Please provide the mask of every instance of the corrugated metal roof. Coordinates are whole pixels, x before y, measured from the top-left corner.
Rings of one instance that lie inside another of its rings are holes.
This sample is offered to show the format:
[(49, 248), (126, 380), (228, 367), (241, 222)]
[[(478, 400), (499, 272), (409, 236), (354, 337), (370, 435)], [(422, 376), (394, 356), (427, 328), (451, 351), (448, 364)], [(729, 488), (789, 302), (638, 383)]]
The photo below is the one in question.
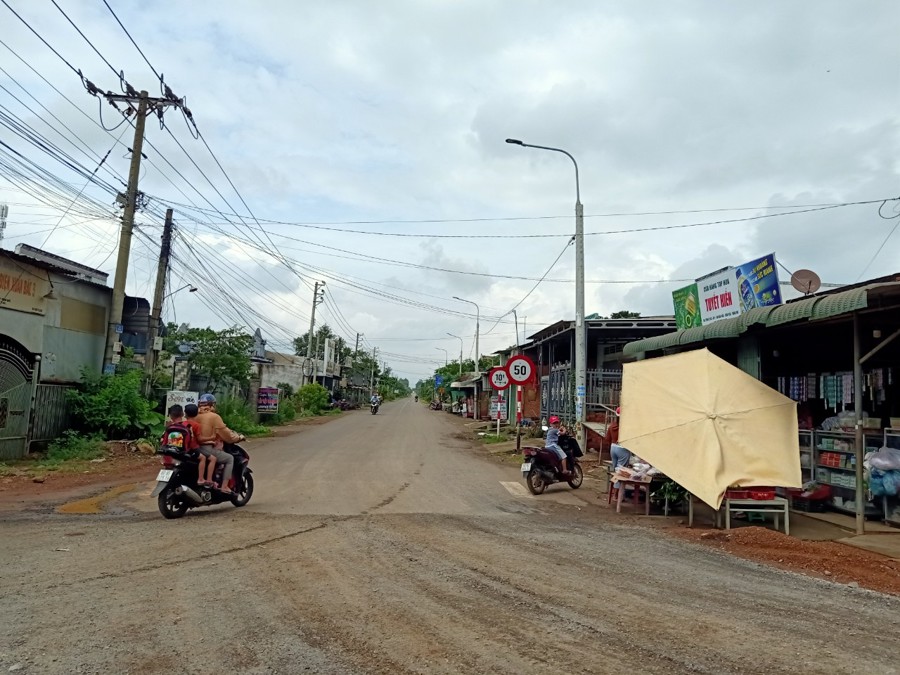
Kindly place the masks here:
[(723, 320), (706, 325), (629, 343), (623, 349), (625, 356), (634, 356), (641, 353), (666, 349), (675, 346), (695, 343), (713, 339), (737, 338), (753, 324), (763, 324), (768, 327), (806, 320), (818, 320), (846, 314), (867, 308), (869, 291), (882, 291), (886, 287), (893, 287), (893, 290), (900, 290), (900, 283), (877, 283), (825, 295), (806, 298), (783, 305), (753, 309), (738, 317)]

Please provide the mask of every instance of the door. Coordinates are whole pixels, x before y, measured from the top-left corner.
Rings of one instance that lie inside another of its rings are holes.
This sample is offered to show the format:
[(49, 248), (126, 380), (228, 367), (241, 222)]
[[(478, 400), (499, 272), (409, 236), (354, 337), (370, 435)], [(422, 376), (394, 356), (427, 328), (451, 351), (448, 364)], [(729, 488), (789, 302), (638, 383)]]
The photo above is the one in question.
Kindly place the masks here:
[(31, 355), (16, 342), (4, 336), (0, 336), (0, 459), (11, 459), (22, 458), (25, 454), (28, 428), (33, 390), (33, 371)]

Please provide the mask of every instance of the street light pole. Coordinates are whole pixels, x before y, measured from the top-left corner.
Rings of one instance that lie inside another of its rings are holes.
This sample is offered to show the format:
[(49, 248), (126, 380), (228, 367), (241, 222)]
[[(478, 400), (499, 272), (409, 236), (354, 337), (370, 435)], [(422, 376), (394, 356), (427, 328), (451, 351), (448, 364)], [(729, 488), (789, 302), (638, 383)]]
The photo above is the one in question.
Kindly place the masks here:
[(514, 145), (556, 152), (566, 155), (573, 163), (575, 170), (576, 198), (575, 210), (576, 276), (576, 307), (575, 328), (576, 334), (575, 357), (575, 393), (576, 429), (578, 442), (584, 447), (584, 425), (585, 411), (584, 404), (586, 388), (586, 334), (584, 322), (585, 311), (584, 302), (584, 243), (583, 206), (580, 200), (579, 170), (575, 158), (568, 152), (559, 148), (528, 144), (516, 139), (507, 138), (506, 142)]
[(459, 375), (463, 374), (462, 373), (462, 369), (463, 347), (463, 339), (460, 337), (453, 334), (447, 333), (450, 336), (460, 340), (460, 347), (459, 370)]
[(445, 349), (440, 347), (435, 347), (436, 350), (444, 351), (445, 355), (445, 368), (448, 364), (448, 350)]
[(480, 359), (479, 344), (480, 322), (480, 307), (473, 301), (463, 299), (453, 295), (453, 298), (459, 301), (474, 305), (476, 308), (476, 321), (475, 344), (475, 371), (480, 373)]

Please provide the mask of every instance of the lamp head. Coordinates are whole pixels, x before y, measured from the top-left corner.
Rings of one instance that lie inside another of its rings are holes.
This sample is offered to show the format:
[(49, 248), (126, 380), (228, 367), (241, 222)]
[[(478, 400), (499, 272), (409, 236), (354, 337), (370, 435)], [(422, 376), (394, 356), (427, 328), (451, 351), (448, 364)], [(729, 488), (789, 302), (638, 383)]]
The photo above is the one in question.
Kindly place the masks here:
[(198, 288), (193, 286), (191, 286), (189, 290), (189, 293), (193, 293), (198, 291)]
[(509, 144), (522, 145), (523, 145), (523, 141), (516, 139), (508, 138), (504, 141)]

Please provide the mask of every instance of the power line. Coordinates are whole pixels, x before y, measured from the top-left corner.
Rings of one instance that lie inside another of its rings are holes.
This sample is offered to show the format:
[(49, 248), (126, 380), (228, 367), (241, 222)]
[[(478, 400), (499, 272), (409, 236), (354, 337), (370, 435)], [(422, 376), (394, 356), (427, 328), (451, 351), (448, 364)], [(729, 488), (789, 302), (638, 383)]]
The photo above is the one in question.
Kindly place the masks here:
[(39, 39), (66, 65), (78, 76), (83, 79), (81, 71), (77, 69), (66, 59), (49, 43), (20, 15), (12, 8), (6, 0), (0, 0), (7, 8), (11, 12)]
[[(104, 62), (109, 68), (120, 80), (124, 82), (124, 76), (122, 71), (117, 71), (101, 52), (96, 47), (90, 40), (72, 20), (61, 7), (57, 4), (56, 0), (51, 0), (52, 3), (66, 19), (92, 49)], [(80, 70), (77, 74), (81, 75)], [(1, 0), (5, 3), (5, 0)]]
[(159, 81), (162, 82), (164, 78), (157, 71), (133, 38), (129, 32), (110, 5), (106, 0), (103, 1), (107, 8), (126, 35), (143, 58), (144, 60), (156, 76)]

